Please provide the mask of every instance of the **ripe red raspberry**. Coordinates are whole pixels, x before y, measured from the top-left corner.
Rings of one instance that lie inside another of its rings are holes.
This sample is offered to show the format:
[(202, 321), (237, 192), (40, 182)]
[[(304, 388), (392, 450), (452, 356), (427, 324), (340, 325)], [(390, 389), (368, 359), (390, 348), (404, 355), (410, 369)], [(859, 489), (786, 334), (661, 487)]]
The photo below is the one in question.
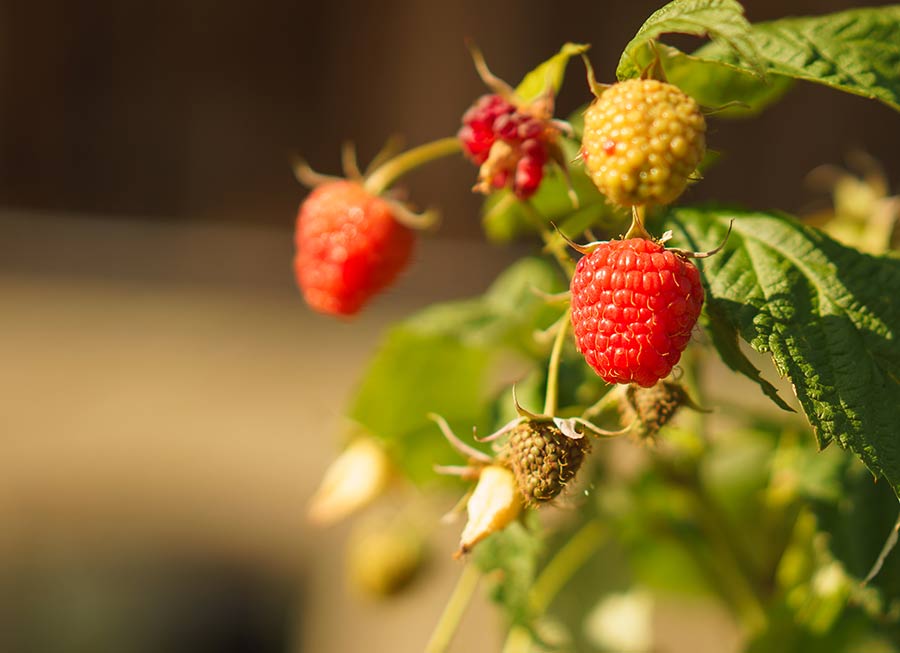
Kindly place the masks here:
[(409, 261), (414, 242), (412, 230), (396, 221), (389, 203), (366, 191), (359, 183), (341, 180), (329, 182), (315, 188), (300, 206), (296, 224), (295, 241), (297, 252), (294, 261), (296, 279), (309, 305), (319, 312), (342, 316), (352, 316), (374, 295), (392, 283)]
[(579, 260), (571, 283), (572, 317), (577, 347), (592, 368), (608, 383), (634, 383), (648, 388), (668, 375), (688, 343), (702, 306), (704, 295), (697, 268), (693, 264), (654, 241), (642, 238), (630, 238), (601, 244)]

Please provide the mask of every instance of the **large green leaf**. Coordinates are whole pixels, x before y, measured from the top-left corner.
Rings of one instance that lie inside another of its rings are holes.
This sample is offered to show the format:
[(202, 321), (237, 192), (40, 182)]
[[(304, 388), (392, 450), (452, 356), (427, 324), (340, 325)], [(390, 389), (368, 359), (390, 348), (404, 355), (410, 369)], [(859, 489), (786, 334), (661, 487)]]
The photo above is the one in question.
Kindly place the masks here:
[[(747, 117), (755, 115), (777, 101), (793, 86), (794, 80), (789, 77), (778, 75), (761, 76), (754, 71), (729, 63), (701, 58), (699, 54), (705, 51), (706, 46), (693, 55), (687, 55), (670, 46), (658, 44), (655, 49), (668, 81), (677, 86), (705, 107), (716, 111), (716, 117)], [(731, 52), (726, 48), (716, 47), (717, 52)]]
[(587, 51), (590, 46), (583, 44), (565, 43), (558, 53), (538, 66), (526, 75), (515, 90), (520, 99), (527, 101), (534, 100), (549, 89), (557, 93), (561, 87), (564, 77), (565, 69), (570, 59)]
[(448, 335), (418, 333), (413, 329), (401, 325), (391, 330), (371, 361), (350, 408), (348, 416), (385, 444), (393, 460), (404, 473), (416, 483), (435, 480), (432, 468), (434, 464), (461, 464), (460, 456), (447, 444), (434, 423), (426, 417), (430, 411), (440, 414), (460, 433), (470, 432), (473, 425), (486, 430), (490, 425), (488, 409), (491, 392), (488, 375), (493, 356), (486, 348), (465, 344)]
[(723, 362), (731, 369), (742, 374), (757, 383), (766, 395), (782, 409), (793, 412), (792, 408), (779, 396), (776, 388), (763, 377), (761, 373), (747, 357), (741, 349), (737, 331), (734, 326), (723, 313), (720, 306), (714, 302), (708, 302), (704, 307), (702, 322), (707, 331)]
[(729, 221), (734, 219), (733, 232), (722, 252), (700, 262), (709, 307), (757, 351), (770, 353), (781, 373), (789, 378), (822, 448), (834, 439), (857, 454), (876, 475), (884, 475), (896, 491), (900, 490), (900, 440), (897, 436), (897, 410), (900, 405), (900, 294), (900, 260), (867, 255), (843, 246), (817, 230), (782, 215), (718, 209), (677, 209), (669, 216), (671, 225), (691, 249), (711, 249), (724, 240)]
[[(780, 76), (823, 84), (843, 91), (878, 100), (900, 111), (900, 4), (884, 7), (862, 8), (821, 16), (782, 19), (753, 25), (748, 38), (763, 59), (767, 76)], [(740, 52), (721, 43), (713, 42), (694, 52), (692, 57), (700, 60), (717, 61), (748, 70), (753, 68), (756, 59), (748, 59)]]
[(699, 36), (707, 36), (727, 50), (734, 52), (737, 59), (759, 67), (759, 60), (754, 41), (749, 38), (750, 25), (743, 14), (743, 7), (735, 0), (674, 0), (650, 16), (624, 50), (617, 68), (617, 78), (621, 80), (637, 77), (648, 58), (651, 42), (661, 35), (667, 33), (682, 33)]

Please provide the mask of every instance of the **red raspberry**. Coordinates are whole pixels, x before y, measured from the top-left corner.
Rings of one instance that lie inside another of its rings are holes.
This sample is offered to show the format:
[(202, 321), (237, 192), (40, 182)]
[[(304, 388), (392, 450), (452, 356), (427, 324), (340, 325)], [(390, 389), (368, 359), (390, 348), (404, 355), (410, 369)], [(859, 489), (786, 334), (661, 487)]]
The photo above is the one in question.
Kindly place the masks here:
[(472, 161), (480, 166), (479, 179), (476, 190), (487, 192), (509, 186), (518, 198), (527, 199), (537, 191), (543, 178), (544, 167), (548, 160), (548, 143), (558, 137), (558, 130), (548, 127), (548, 119), (539, 118), (516, 106), (498, 95), (484, 95), (463, 115), (463, 125), (458, 133), (463, 149)]
[(634, 383), (648, 388), (668, 375), (688, 343), (702, 306), (704, 295), (697, 268), (693, 264), (654, 241), (641, 238), (631, 238), (602, 244), (579, 260), (571, 283), (573, 323), (577, 347), (600, 377), (610, 383)]
[(458, 136), (465, 151), (476, 164), (481, 165), (487, 159), (489, 151), (497, 137), (497, 131), (495, 125), (501, 117), (507, 117), (516, 111), (515, 106), (498, 95), (485, 95), (478, 99), (475, 104), (463, 115), (463, 126), (459, 131)]
[(513, 186), (514, 193), (519, 197), (528, 197), (534, 194), (539, 187), (543, 176), (544, 159), (540, 157), (531, 157), (526, 155), (521, 158), (516, 165), (516, 171)]
[(341, 180), (326, 183), (313, 190), (300, 207), (296, 223), (295, 242), (297, 251), (294, 261), (296, 279), (308, 304), (319, 312), (343, 316), (352, 316), (374, 295), (392, 283), (409, 261), (414, 241), (413, 230), (395, 221), (390, 204), (369, 193), (359, 183)]

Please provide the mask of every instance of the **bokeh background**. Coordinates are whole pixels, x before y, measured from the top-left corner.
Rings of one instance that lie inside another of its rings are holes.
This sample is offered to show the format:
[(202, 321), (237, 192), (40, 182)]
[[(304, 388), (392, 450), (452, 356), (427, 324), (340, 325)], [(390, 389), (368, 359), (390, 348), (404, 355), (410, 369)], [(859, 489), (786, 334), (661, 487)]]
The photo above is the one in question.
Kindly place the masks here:
[[(346, 429), (341, 407), (386, 324), (431, 301), (477, 294), (522, 249), (489, 247), (479, 239), (478, 198), (468, 193), (475, 172), (461, 157), (413, 174), (416, 202), (443, 207), (444, 225), (422, 242), (415, 264), (400, 284), (354, 323), (336, 323), (308, 312), (294, 288), (290, 269), (293, 217), (304, 193), (291, 176), (289, 156), (300, 152), (321, 172), (338, 171), (340, 142), (351, 138), (365, 161), (395, 132), (412, 145), (454, 133), (465, 108), (484, 91), (463, 44), (468, 36), (481, 45), (495, 73), (513, 82), (566, 41), (592, 42), (591, 57), (601, 79), (611, 79), (621, 48), (659, 2), (585, 2), (265, 1), (1, 0), (0, 16), (0, 651), (11, 653), (187, 651), (420, 651), (460, 568), (449, 559), (456, 527), (440, 528), (428, 574), (392, 603), (374, 603), (348, 590), (342, 562), (346, 525), (320, 532), (306, 524), (305, 505)], [(851, 147), (861, 148), (886, 164), (896, 189), (900, 144), (895, 115), (886, 106), (801, 84), (781, 103), (753, 121), (712, 121), (709, 142), (726, 156), (690, 194), (754, 207), (809, 212), (826, 200), (803, 185), (807, 172), (821, 163), (841, 163)], [(746, 3), (752, 21), (866, 5), (848, 0), (753, 0)], [(706, 612), (706, 627), (693, 631), (678, 618), (668, 645), (675, 650), (726, 650), (729, 628)], [(453, 650), (494, 650), (500, 635), (495, 617), (483, 602), (470, 610)], [(574, 63), (558, 106), (565, 115), (587, 100), (580, 66)]]

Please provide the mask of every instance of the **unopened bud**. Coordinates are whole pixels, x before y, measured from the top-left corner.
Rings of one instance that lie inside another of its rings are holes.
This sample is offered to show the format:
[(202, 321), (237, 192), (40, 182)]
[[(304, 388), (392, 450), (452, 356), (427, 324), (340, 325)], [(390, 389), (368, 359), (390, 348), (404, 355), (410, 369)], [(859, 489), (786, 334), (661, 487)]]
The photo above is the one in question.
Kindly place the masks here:
[(512, 472), (504, 467), (491, 465), (483, 468), (475, 488), (467, 504), (468, 520), (461, 537), (460, 548), (454, 557), (459, 557), (467, 553), (479, 542), (493, 533), (503, 529), (517, 517), (522, 507), (522, 500), (517, 490), (516, 481)]
[(421, 532), (410, 524), (400, 523), (382, 524), (364, 524), (355, 530), (348, 544), (347, 555), (347, 570), (349, 579), (357, 590), (373, 598), (386, 598), (402, 591), (421, 569), (425, 554), (425, 542)]
[(634, 432), (641, 438), (654, 438), (659, 432), (661, 428), (670, 422), (680, 407), (684, 405), (699, 411), (695, 403), (691, 400), (682, 386), (676, 383), (663, 380), (648, 388), (642, 387), (632, 383), (626, 387), (623, 401), (620, 407), (624, 424), (634, 424)]
[(333, 461), (326, 471), (320, 486), (311, 500), (308, 513), (310, 521), (324, 525), (336, 522), (366, 505), (379, 496), (386, 486), (390, 477), (390, 463), (384, 450), (376, 443), (369, 439), (360, 439), (354, 442)]

